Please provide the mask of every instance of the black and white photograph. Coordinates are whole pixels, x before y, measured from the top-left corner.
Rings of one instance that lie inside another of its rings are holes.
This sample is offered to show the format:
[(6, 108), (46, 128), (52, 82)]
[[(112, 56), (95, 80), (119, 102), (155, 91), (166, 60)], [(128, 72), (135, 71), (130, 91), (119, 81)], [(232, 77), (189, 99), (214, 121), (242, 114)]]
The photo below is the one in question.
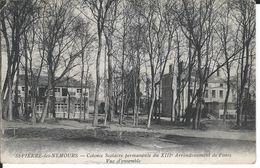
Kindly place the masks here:
[(255, 164), (256, 158), (256, 2), (252, 0), (72, 0), (0, 0), (0, 96), (1, 132), (0, 163), (30, 163), (97, 164), (158, 164), (162, 163), (231, 164)]

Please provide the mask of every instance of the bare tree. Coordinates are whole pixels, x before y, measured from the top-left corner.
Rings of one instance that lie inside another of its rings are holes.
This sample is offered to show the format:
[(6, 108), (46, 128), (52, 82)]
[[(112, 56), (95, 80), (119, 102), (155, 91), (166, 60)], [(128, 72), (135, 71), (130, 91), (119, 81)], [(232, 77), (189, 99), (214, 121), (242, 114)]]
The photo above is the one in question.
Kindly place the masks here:
[(245, 95), (245, 87), (248, 81), (249, 74), (250, 60), (250, 51), (255, 49), (253, 43), (254, 45), (255, 29), (255, 3), (252, 1), (241, 0), (243, 1), (234, 1), (234, 5), (233, 6), (235, 10), (239, 13), (237, 19), (236, 19), (239, 24), (241, 24), (241, 30), (240, 28), (241, 34), (240, 32), (242, 46), (242, 50), (240, 58), (240, 65), (239, 63), (240, 71), (240, 84), (239, 82), (240, 87), (238, 91), (237, 113), (237, 125), (241, 127), (241, 119), (243, 112), (245, 117), (246, 115), (247, 117), (246, 111), (243, 106), (244, 105)]
[[(90, 49), (92, 46), (92, 44), (94, 41), (95, 40), (92, 34), (90, 34), (90, 27), (89, 22), (85, 22), (82, 18), (78, 17), (76, 22), (78, 28), (77, 29), (78, 33), (77, 34), (78, 37), (75, 39), (78, 44), (77, 47), (79, 51), (83, 51), (81, 53), (81, 65), (80, 84), (81, 91), (80, 94), (80, 112), (79, 119), (82, 120), (82, 116), (85, 116), (86, 110), (86, 96), (87, 78), (89, 74), (89, 68), (91, 61), (91, 56), (89, 52), (91, 51)], [(82, 115), (82, 112), (84, 112), (84, 115)], [(85, 69), (85, 65), (87, 66)], [(83, 103), (83, 107), (82, 109), (82, 105)]]
[(113, 3), (115, 1), (113, 0), (104, 0), (106, 1), (100, 0), (87, 0), (86, 3), (91, 11), (92, 14), (96, 22), (97, 29), (98, 33), (98, 48), (96, 60), (96, 88), (95, 92), (94, 109), (94, 113), (93, 124), (94, 126), (98, 124), (98, 105), (99, 97), (100, 79), (100, 62), (102, 46), (103, 46), (102, 39), (102, 35), (104, 30), (104, 26), (107, 18), (107, 14), (109, 9)]
[[(196, 52), (197, 70), (199, 81), (199, 87), (197, 91), (197, 95), (196, 112), (194, 116), (193, 123), (193, 128), (198, 130), (200, 122), (199, 124), (202, 105), (204, 88), (206, 82), (205, 77), (204, 79), (207, 70), (208, 64), (205, 67), (203, 71), (203, 47), (207, 48), (212, 34), (214, 18), (213, 16), (214, 10), (214, 0), (192, 1), (188, 2), (183, 0), (182, 3), (183, 8), (183, 12), (180, 16), (180, 22), (182, 26), (180, 27), (186, 29), (186, 31), (182, 31), (185, 35), (191, 42), (195, 48)], [(206, 65), (209, 57), (206, 54)]]
[(151, 124), (152, 115), (154, 110), (154, 106), (156, 95), (156, 82), (160, 82), (164, 73), (165, 67), (170, 55), (172, 45), (172, 41), (173, 33), (176, 27), (172, 24), (167, 30), (167, 25), (169, 22), (164, 16), (164, 12), (168, 10), (165, 6), (165, 4), (160, 1), (154, 0), (155, 1), (150, 1), (145, 4), (145, 8), (141, 14), (145, 21), (147, 31), (145, 35), (146, 35), (145, 40), (145, 44), (149, 59), (151, 75), (151, 99), (152, 97), (150, 109), (148, 117), (147, 127), (149, 128)]
[[(74, 8), (72, 8), (73, 4), (67, 0), (63, 0), (59, 2), (55, 1), (51, 1), (47, 2), (42, 13), (41, 28), (42, 37), (41, 38), (41, 44), (44, 46), (42, 52), (46, 52), (46, 57), (45, 61), (47, 65), (48, 77), (48, 86), (46, 92), (46, 99), (44, 109), (40, 121), (43, 123), (48, 112), (51, 113), (54, 118), (56, 117), (55, 108), (55, 87), (57, 82), (61, 79), (71, 70), (76, 66), (75, 61), (81, 54), (83, 50), (87, 45), (87, 41), (84, 45), (84, 47), (78, 50), (75, 50), (76, 43), (78, 35), (79, 26), (76, 21), (79, 15), (74, 13)], [(58, 69), (61, 72), (59, 76), (57, 76)]]
[[(3, 109), (2, 105), (3, 101), (2, 92), (2, 73), (0, 75), (0, 114), (2, 118), (7, 118), (6, 115), (7, 115), (5, 111), (5, 113), (3, 113)], [(2, 72), (2, 31), (0, 31), (0, 71)], [(7, 3), (6, 0), (4, 0), (0, 2), (0, 16), (2, 16), (2, 11), (4, 11), (4, 9)], [(0, 27), (1, 29), (1, 25)]]
[(235, 53), (240, 54), (236, 52), (239, 49), (238, 40), (240, 25), (237, 26), (237, 29), (234, 30), (232, 24), (233, 24), (231, 14), (232, 10), (230, 6), (231, 5), (229, 2), (225, 2), (227, 3), (224, 3), (223, 8), (220, 12), (222, 12), (218, 14), (221, 16), (219, 21), (218, 24), (218, 30), (216, 30), (216, 32), (220, 40), (220, 44), (222, 47), (222, 52), (224, 56), (226, 73), (227, 75), (226, 82), (227, 90), (225, 98), (224, 105), (223, 122), (225, 122), (227, 113), (228, 103), (231, 90), (231, 67), (236, 57), (233, 57), (230, 61), (229, 59), (230, 55), (232, 55)]
[[(192, 115), (192, 105), (195, 99), (194, 93), (193, 95), (190, 89), (192, 85), (192, 73), (195, 62), (194, 60), (195, 60), (196, 53), (194, 49), (192, 48), (192, 44), (190, 40), (188, 40), (188, 66), (187, 83), (188, 91), (187, 104), (188, 102), (187, 107), (185, 111), (185, 118), (184, 116), (185, 123), (188, 127), (190, 124), (190, 123)], [(196, 86), (195, 81), (194, 83), (194, 87)], [(192, 89), (194, 90), (196, 89)]]
[(7, 58), (8, 62), (7, 71), (3, 87), (2, 94), (2, 99), (6, 102), (6, 106), (4, 109), (4, 117), (7, 118), (7, 110), (8, 112), (8, 119), (12, 121), (14, 113), (17, 117), (17, 112), (18, 97), (17, 95), (18, 93), (17, 82), (15, 91), (16, 95), (14, 101), (15, 99), (15, 110), (13, 107), (12, 100), (13, 102), (12, 88), (14, 84), (14, 80), (15, 76), (19, 77), (19, 68), (21, 57), (20, 53), (21, 39), (24, 33), (31, 24), (32, 20), (32, 16), (34, 13), (36, 8), (35, 7), (38, 2), (37, 0), (15, 1), (11, 0), (6, 6), (6, 7), (1, 13), (1, 29), (6, 45)]
[(119, 124), (122, 124), (123, 122), (123, 117), (125, 109), (125, 58), (126, 42), (127, 30), (129, 17), (125, 14), (127, 12), (124, 12), (123, 15), (123, 20), (122, 27), (123, 25), (122, 40), (122, 52), (121, 67), (121, 106), (119, 120)]
[(116, 21), (118, 17), (118, 6), (120, 2), (119, 0), (114, 0), (114, 3), (111, 4), (110, 8), (107, 13), (107, 21), (105, 24), (104, 31), (104, 35), (106, 40), (107, 52), (108, 70), (108, 78), (107, 83), (108, 81), (107, 87), (108, 105), (108, 121), (112, 121), (112, 120), (114, 117), (114, 109), (113, 90), (114, 90), (113, 85), (113, 62), (112, 57), (113, 59), (113, 38), (115, 30), (115, 27)]
[[(2, 95), (1, 97), (2, 93), (2, 73), (0, 75), (0, 114), (2, 118)], [(2, 72), (2, 32), (0, 32), (0, 71)]]
[[(29, 64), (29, 67), (25, 66), (25, 73), (26, 79), (24, 80), (28, 80), (25, 85), (25, 89), (27, 87), (24, 92), (28, 91), (28, 87), (30, 86), (30, 92), (31, 100), (30, 101), (32, 114), (32, 124), (35, 125), (36, 121), (36, 114), (38, 99), (39, 95), (37, 89), (37, 88), (39, 84), (40, 76), (42, 71), (44, 59), (45, 59), (44, 55), (41, 55), (40, 57), (40, 63), (36, 69), (36, 62), (38, 62), (39, 60), (38, 61), (39, 58), (34, 58), (35, 47), (36, 43), (35, 44), (36, 38), (36, 33), (35, 26), (32, 26), (31, 31), (30, 33), (24, 35), (24, 42), (25, 60), (25, 64)], [(28, 99), (25, 95), (25, 104), (26, 102), (27, 104), (29, 100), (26, 100), (27, 99)], [(25, 115), (29, 115), (27, 111)], [(38, 53), (41, 54), (41, 52)], [(27, 94), (29, 93), (24, 93)]]

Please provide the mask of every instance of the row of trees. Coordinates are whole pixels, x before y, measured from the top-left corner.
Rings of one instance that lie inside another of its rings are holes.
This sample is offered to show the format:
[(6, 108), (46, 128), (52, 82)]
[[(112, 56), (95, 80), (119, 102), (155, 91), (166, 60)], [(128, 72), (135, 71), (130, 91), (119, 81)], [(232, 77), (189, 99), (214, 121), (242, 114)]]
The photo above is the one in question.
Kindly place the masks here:
[[(247, 116), (244, 104), (250, 98), (248, 92), (254, 85), (254, 80), (255, 38), (255, 2), (246, 0), (224, 0), (220, 2), (213, 0), (178, 0), (174, 1), (170, 0), (80, 0), (72, 2), (67, 0), (29, 0), (19, 1), (11, 0), (7, 6), (1, 13), (1, 32), (7, 55), (7, 73), (3, 84), (1, 97), (4, 102), (3, 117), (10, 120), (16, 115), (17, 109), (13, 109), (12, 101), (18, 105), (17, 95), (19, 80), (15, 80), (21, 68), (25, 71), (26, 82), (25, 93), (28, 93), (28, 87), (32, 88), (32, 96), (30, 100), (33, 108), (33, 120), (35, 124), (35, 109), (37, 102), (37, 87), (42, 70), (48, 73), (48, 85), (44, 109), (40, 121), (43, 122), (48, 112), (55, 116), (55, 86), (63, 77), (68, 75), (72, 70), (81, 67), (80, 79), (82, 89), (84, 82), (86, 85), (91, 63), (94, 58), (96, 75), (93, 125), (98, 125), (98, 107), (100, 100), (101, 87), (104, 86), (105, 110), (106, 121), (111, 121), (118, 115), (119, 124), (123, 124), (124, 114), (128, 112), (129, 100), (133, 108), (133, 124), (138, 125), (139, 114), (141, 103), (141, 85), (147, 84), (145, 91), (148, 96), (147, 126), (149, 129), (153, 117), (160, 119), (160, 114), (156, 114), (156, 97), (160, 96), (161, 84), (168, 63), (174, 63), (173, 75), (177, 75), (177, 99), (173, 104), (172, 112), (175, 116), (176, 123), (180, 120), (180, 98), (185, 86), (191, 87), (194, 71), (197, 93), (188, 93), (188, 105), (185, 111), (184, 121), (188, 126), (193, 120), (193, 128), (198, 129), (200, 125), (200, 119), (205, 90), (209, 78), (220, 69), (224, 69), (226, 73), (227, 94), (225, 99), (224, 116), (224, 122), (227, 111), (228, 98), (231, 91), (232, 77), (236, 73), (232, 70), (237, 69), (237, 75), (236, 84), (238, 93), (237, 100), (237, 125), (241, 125), (241, 116)], [(196, 111), (192, 111), (192, 104), (196, 104)], [(105, 69), (102, 74), (102, 65)], [(14, 86), (14, 95), (12, 92)]]
[[(46, 89), (46, 97), (43, 111), (41, 117), (40, 122), (44, 122), (47, 113), (51, 113), (55, 118), (55, 85), (63, 78), (74, 68), (79, 65), (79, 60), (86, 60), (90, 63), (87, 52), (94, 39), (89, 32), (89, 23), (84, 21), (78, 14), (75, 14), (75, 4), (69, 1), (58, 1), (27, 0), (23, 1), (9, 1), (5, 8), (1, 13), (1, 35), (3, 35), (3, 40), (5, 44), (5, 51), (7, 58), (7, 70), (5, 79), (3, 85), (1, 97), (5, 105), (3, 108), (3, 118), (11, 120), (18, 115), (18, 90), (19, 80), (16, 80), (22, 69), (25, 75), (25, 111), (25, 117), (28, 118), (29, 116), (28, 104), (31, 104), (33, 123), (36, 123), (35, 115), (37, 102), (38, 102), (37, 90), (40, 76), (44, 70), (48, 75), (48, 85)], [(85, 68), (82, 66), (83, 71), (81, 81), (85, 80)], [(28, 95), (30, 87), (30, 96)]]
[[(108, 18), (104, 27), (108, 27), (116, 30), (112, 39), (105, 39), (111, 45), (119, 45), (113, 50), (117, 53), (121, 51), (121, 60), (117, 54), (114, 59), (122, 61), (117, 63), (118, 67), (113, 72), (121, 71), (122, 96), (121, 101), (121, 121), (124, 107), (124, 86), (125, 75), (133, 71), (133, 75), (134, 101), (134, 124), (138, 123), (138, 108), (140, 84), (141, 69), (145, 64), (149, 69), (149, 78), (151, 82), (150, 95), (151, 99), (147, 125), (149, 129), (153, 113), (156, 95), (156, 85), (161, 83), (167, 61), (173, 59), (178, 67), (174, 75), (181, 77), (180, 69), (188, 70), (184, 84), (177, 82), (178, 91), (177, 96), (177, 101), (172, 103), (179, 108), (172, 108), (175, 112), (175, 119), (179, 121), (180, 107), (180, 95), (186, 85), (191, 85), (192, 72), (196, 72), (197, 91), (190, 100), (190, 96), (188, 96), (188, 106), (186, 112), (185, 119), (188, 126), (193, 115), (193, 128), (198, 130), (207, 82), (210, 77), (221, 69), (226, 70), (226, 77), (227, 93), (225, 98), (224, 113), (224, 122), (226, 118), (228, 100), (231, 90), (231, 75), (235, 76), (232, 67), (237, 67), (240, 75), (237, 79), (237, 125), (241, 125), (242, 112), (245, 120), (247, 116), (246, 111), (243, 107), (244, 103), (248, 98), (249, 94), (245, 94), (245, 90), (249, 93), (253, 83), (254, 76), (249, 74), (254, 71), (255, 43), (255, 3), (252, 1), (227, 1), (217, 2), (213, 0), (191, 1), (164, 1), (152, 0), (139, 2), (132, 0), (121, 2), (122, 6), (118, 7), (119, 3), (118, 1), (95, 2), (96, 5), (104, 3), (104, 10), (113, 10), (118, 9), (118, 13), (122, 15), (117, 17), (115, 12), (113, 19)], [(191, 107), (195, 102), (196, 108), (195, 114), (192, 114)], [(113, 79), (113, 73), (108, 69), (109, 78)], [(113, 102), (108, 101), (108, 107), (113, 106)], [(129, 70), (125, 67), (125, 63), (127, 63)], [(110, 108), (107, 113), (113, 113)], [(111, 52), (107, 52), (108, 59)], [(107, 89), (111, 92), (111, 86)], [(112, 19), (113, 25), (109, 24)], [(118, 18), (115, 24), (115, 18)], [(113, 96), (110, 92), (109, 96)]]

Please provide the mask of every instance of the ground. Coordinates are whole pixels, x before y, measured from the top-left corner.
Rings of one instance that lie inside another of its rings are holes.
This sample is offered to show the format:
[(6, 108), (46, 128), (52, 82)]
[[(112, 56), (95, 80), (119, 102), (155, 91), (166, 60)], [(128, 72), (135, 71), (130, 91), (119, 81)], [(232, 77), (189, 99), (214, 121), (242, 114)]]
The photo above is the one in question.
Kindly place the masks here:
[[(5, 127), (4, 135), (2, 138), (4, 152), (16, 158), (21, 156), (16, 156), (17, 154), (28, 153), (37, 153), (70, 152), (79, 153), (80, 155), (94, 153), (114, 152), (118, 153), (128, 151), (136, 153), (145, 152), (171, 152), (178, 153), (189, 152), (196, 153), (215, 152), (219, 154), (223, 153), (227, 155), (232, 154), (232, 155), (243, 154), (248, 157), (252, 157), (255, 156), (255, 130), (236, 130), (227, 128), (223, 130), (223, 123), (220, 129), (215, 128), (211, 128), (211, 126), (223, 121), (209, 120), (202, 121), (208, 125), (207, 129), (199, 130), (193, 130), (189, 128), (178, 126), (174, 126), (170, 123), (166, 122), (159, 124), (153, 123), (151, 129), (146, 129), (144, 125), (140, 125), (139, 127), (135, 127), (128, 125), (123, 126), (115, 123), (105, 126), (93, 127), (90, 122), (81, 122), (70, 120), (59, 120), (56, 122), (49, 122), (32, 126), (31, 123), (20, 121), (11, 122), (3, 121), (4, 129)], [(16, 128), (14, 133), (13, 128)], [(90, 161), (88, 157), (87, 161)]]

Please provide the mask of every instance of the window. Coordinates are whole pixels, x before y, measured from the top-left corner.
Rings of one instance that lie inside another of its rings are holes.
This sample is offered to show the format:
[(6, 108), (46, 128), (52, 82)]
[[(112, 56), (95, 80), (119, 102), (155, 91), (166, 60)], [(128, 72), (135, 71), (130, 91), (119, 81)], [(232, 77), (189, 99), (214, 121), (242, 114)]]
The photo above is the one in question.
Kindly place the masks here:
[(71, 96), (75, 96), (76, 93), (74, 92), (69, 92), (70, 97)]
[(216, 98), (216, 90), (212, 90), (212, 98)]
[(208, 98), (208, 90), (205, 90), (205, 98)]
[(60, 92), (60, 88), (55, 88), (54, 91), (56, 92)]
[(44, 106), (42, 105), (44, 104), (39, 103), (41, 104), (37, 104), (37, 112), (42, 112)]
[[(29, 101), (27, 104), (28, 107), (31, 107), (31, 105)], [(25, 103), (23, 103), (23, 107), (25, 108)]]
[(55, 112), (60, 112), (60, 104), (55, 104)]
[(84, 96), (88, 96), (88, 92), (86, 91), (84, 94)]
[(67, 104), (63, 104), (63, 112), (68, 112), (67, 108)]
[(189, 94), (192, 95), (192, 89), (189, 89)]
[(78, 104), (75, 104), (75, 112), (80, 112), (80, 108), (82, 110), (84, 110), (84, 105), (82, 104), (83, 105)]
[(78, 104), (76, 104), (74, 105), (75, 111), (76, 112), (78, 112)]
[(220, 72), (218, 68), (217, 72), (217, 76), (220, 76)]
[(67, 96), (68, 92), (68, 89), (66, 88), (62, 88), (62, 96)]
[(39, 96), (42, 97), (45, 95), (45, 88), (39, 88)]
[(59, 103), (57, 104), (55, 104), (55, 111), (58, 112), (62, 113), (67, 112), (67, 104), (60, 103), (62, 104)]
[(220, 90), (219, 93), (219, 97), (222, 98), (223, 98), (223, 90)]
[(94, 105), (94, 101), (93, 100), (89, 100), (89, 106), (93, 106)]
[(81, 93), (81, 89), (77, 89), (77, 93)]
[(22, 91), (25, 91), (25, 87), (22, 87)]
[(220, 83), (220, 87), (223, 87), (223, 83)]

